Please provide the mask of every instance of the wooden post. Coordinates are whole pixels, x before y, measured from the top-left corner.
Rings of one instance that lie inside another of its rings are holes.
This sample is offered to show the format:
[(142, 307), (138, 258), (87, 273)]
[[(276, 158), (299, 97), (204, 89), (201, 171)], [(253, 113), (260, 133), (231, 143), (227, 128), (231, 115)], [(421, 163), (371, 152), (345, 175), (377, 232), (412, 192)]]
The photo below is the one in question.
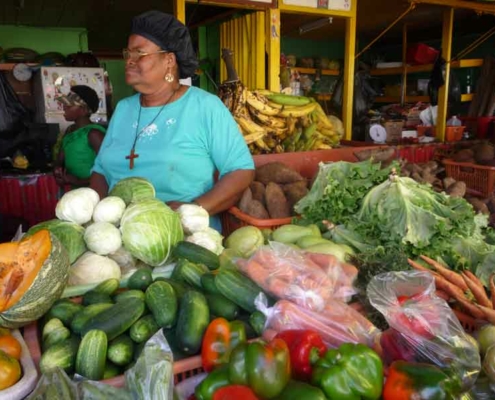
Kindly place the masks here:
[(281, 50), (280, 41), (280, 9), (270, 8), (266, 10), (265, 19), (266, 33), (265, 37), (266, 45), (266, 49), (268, 56), (268, 80), (267, 84), (269, 90), (276, 92), (280, 92), (280, 54)]
[(445, 139), (446, 122), (448, 117), (448, 99), (449, 93), (450, 73), (451, 67), (450, 62), (452, 54), (453, 27), (454, 19), (454, 8), (449, 8), (444, 11), (443, 18), (442, 43), (442, 56), (447, 62), (445, 69), (445, 85), (439, 90), (438, 103), (438, 114), (436, 128), (437, 126), (437, 137), (442, 141), (446, 140)]
[(408, 44), (407, 31), (407, 25), (408, 24), (404, 23), (403, 27), (402, 58), (402, 77), (401, 100), (401, 104), (403, 107), (406, 102), (407, 90), (407, 48)]
[(174, 15), (178, 20), (184, 24), (186, 24), (186, 0), (174, 0)]
[(345, 40), (346, 46), (345, 50), (344, 77), (343, 104), (342, 109), (342, 117), (344, 126), (345, 138), (347, 140), (352, 140), (353, 112), (353, 104), (355, 65), (356, 43), (356, 18), (357, 0), (352, 0), (352, 16), (346, 19)]

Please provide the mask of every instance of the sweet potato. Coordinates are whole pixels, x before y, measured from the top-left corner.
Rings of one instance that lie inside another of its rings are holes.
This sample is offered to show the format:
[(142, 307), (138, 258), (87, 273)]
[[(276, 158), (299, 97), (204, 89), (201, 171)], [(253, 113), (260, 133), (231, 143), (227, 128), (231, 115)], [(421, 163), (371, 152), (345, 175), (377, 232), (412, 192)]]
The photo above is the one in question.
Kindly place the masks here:
[(395, 156), (395, 148), (386, 148), (384, 149), (371, 149), (354, 152), (354, 154), (359, 161), (363, 161), (367, 160), (371, 158), (375, 162), (385, 162), (389, 160)]
[(255, 181), (251, 183), (250, 187), (252, 194), (252, 199), (256, 200), (265, 205), (265, 186), (264, 184), (260, 182)]
[(266, 185), (271, 182), (279, 184), (293, 183), (299, 181), (304, 180), (304, 178), (297, 172), (288, 167), (284, 164), (279, 162), (272, 162), (274, 163), (269, 163), (257, 168), (256, 171), (255, 180), (260, 182)]
[(249, 204), (247, 208), (246, 213), (251, 216), (258, 219), (270, 219), (270, 218), (269, 214), (263, 204), (256, 200), (252, 200)]
[(248, 187), (244, 192), (238, 204), (239, 209), (243, 212), (247, 213), (248, 208), (250, 203), (252, 202), (253, 198), (251, 189)]
[(495, 150), (493, 146), (489, 144), (485, 143), (478, 145), (474, 150), (474, 157), (477, 163), (483, 163), (488, 162), (494, 159), (495, 157)]
[(459, 151), (453, 155), (452, 159), (457, 162), (470, 162), (467, 160), (470, 160), (474, 158), (474, 153), (472, 149), (464, 149)]
[(283, 218), (290, 217), (291, 215), (289, 204), (285, 195), (281, 187), (277, 183), (271, 182), (266, 185), (265, 198), (268, 212), (271, 218), (275, 219), (279, 218)]
[(307, 182), (305, 181), (300, 181), (284, 185), (283, 190), (289, 204), (290, 210), (292, 211), (295, 204), (308, 193)]
[(473, 207), (476, 213), (480, 213), (488, 215), (490, 214), (490, 212), (486, 204), (478, 198), (470, 197), (471, 198), (467, 198), (467, 200)]
[(456, 180), (454, 178), (450, 177), (445, 177), (447, 178), (443, 179), (443, 184), (445, 189), (449, 188), (452, 185), (456, 183)]
[(466, 195), (467, 187), (465, 183), (465, 182), (458, 181), (453, 184), (447, 188), (446, 193), (450, 195), (452, 197), (458, 198), (462, 198)]

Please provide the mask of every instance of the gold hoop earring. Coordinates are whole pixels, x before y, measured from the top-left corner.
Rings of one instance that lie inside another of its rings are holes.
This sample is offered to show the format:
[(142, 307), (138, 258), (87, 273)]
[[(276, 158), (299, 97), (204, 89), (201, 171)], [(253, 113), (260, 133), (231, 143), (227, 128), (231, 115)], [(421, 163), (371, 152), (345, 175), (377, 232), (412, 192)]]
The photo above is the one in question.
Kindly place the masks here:
[(174, 78), (173, 74), (169, 73), (167, 73), (164, 78), (166, 82), (171, 83), (174, 81)]

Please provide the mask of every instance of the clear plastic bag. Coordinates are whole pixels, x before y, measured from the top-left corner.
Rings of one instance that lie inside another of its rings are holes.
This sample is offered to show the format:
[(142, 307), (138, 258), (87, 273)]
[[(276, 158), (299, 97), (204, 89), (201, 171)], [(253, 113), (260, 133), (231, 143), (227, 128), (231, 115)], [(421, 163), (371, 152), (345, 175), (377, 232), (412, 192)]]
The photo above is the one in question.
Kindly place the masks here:
[[(267, 246), (263, 246), (248, 260), (238, 260), (239, 269), (259, 286), (271, 295), (278, 299), (289, 300), (303, 307), (313, 310), (322, 310), (331, 298), (339, 298), (343, 300), (355, 293), (351, 283), (355, 276), (348, 276), (338, 261), (333, 257), (333, 264), (329, 256), (313, 257), (312, 254), (303, 252), (278, 242), (272, 242)], [(319, 264), (314, 261), (318, 260)]]
[[(409, 361), (424, 362), (436, 365), (448, 373), (454, 380), (459, 392), (464, 392), (473, 386), (479, 374), (481, 367), (479, 351), (475, 339), (466, 333), (446, 301), (436, 296), (433, 275), (423, 272), (410, 271), (385, 273), (375, 276), (368, 286), (367, 292), (370, 303), (382, 313), (396, 336), (385, 340), (385, 336), (391, 333), (387, 331), (381, 341), (383, 354), (388, 356), (385, 361), (391, 362), (395, 358), (405, 359)], [(391, 352), (388, 343), (399, 343), (402, 350), (396, 357), (391, 357)]]
[(262, 312), (267, 318), (265, 326), (265, 330), (276, 332), (276, 333), (291, 329), (310, 329), (319, 333), (326, 345), (331, 348), (336, 348), (345, 343), (361, 343), (376, 349), (376, 344), (380, 331), (374, 325), (355, 309), (345, 303), (335, 300), (330, 301), (323, 310), (316, 312), (306, 309), (291, 302), (284, 300), (278, 301), (272, 308), (268, 308), (266, 297), (262, 293), (255, 299), (255, 304), (258, 310)]

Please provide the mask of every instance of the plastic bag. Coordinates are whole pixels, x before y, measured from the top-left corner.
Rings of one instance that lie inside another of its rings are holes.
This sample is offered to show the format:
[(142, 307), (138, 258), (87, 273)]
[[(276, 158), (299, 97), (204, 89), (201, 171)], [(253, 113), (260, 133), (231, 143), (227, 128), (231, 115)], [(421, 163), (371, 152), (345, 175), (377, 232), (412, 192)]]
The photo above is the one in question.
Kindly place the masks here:
[(445, 371), (448, 375), (453, 377), (459, 392), (464, 392), (473, 386), (479, 374), (481, 367), (479, 351), (476, 341), (470, 335), (466, 334), (459, 321), (447, 303), (435, 294), (434, 277), (429, 273), (412, 271), (385, 273), (375, 276), (368, 286), (367, 292), (370, 303), (382, 313), (397, 336), (391, 340), (381, 340), (383, 352), (391, 358), (388, 343), (395, 343), (404, 350), (396, 357), (408, 361), (424, 362), (436, 365)]
[(291, 329), (310, 329), (319, 333), (327, 347), (336, 348), (345, 343), (362, 343), (374, 349), (380, 331), (368, 320), (354, 308), (344, 303), (337, 300), (330, 301), (322, 311), (316, 312), (311, 311), (286, 300), (279, 300), (272, 308), (268, 308), (266, 296), (261, 294), (255, 299), (255, 304), (258, 310), (262, 312), (266, 317), (265, 330), (268, 340), (271, 333), (276, 333)]
[(29, 119), (29, 112), (19, 100), (14, 90), (7, 80), (6, 75), (0, 73), (0, 132), (3, 139), (9, 139), (12, 137), (8, 137), (3, 133), (8, 132), (10, 136), (14, 132), (23, 127), (23, 122)]
[(134, 366), (125, 372), (126, 386), (135, 399), (169, 400), (173, 398), (173, 385), (174, 381), (173, 366), (173, 355), (169, 345), (161, 329), (147, 341), (139, 357)]
[(182, 381), (175, 386), (174, 391), (174, 400), (187, 400), (194, 394), (196, 386), (198, 386), (206, 377), (208, 373), (200, 373), (202, 374), (195, 375), (187, 379)]
[[(321, 257), (300, 251), (281, 243), (271, 241), (268, 246), (264, 246), (259, 249), (247, 260), (238, 260), (239, 269), (259, 286), (275, 298), (289, 300), (303, 307), (313, 310), (322, 310), (331, 298), (339, 298), (343, 300), (355, 293), (352, 282), (357, 272), (349, 277), (335, 257), (323, 255)], [(314, 261), (318, 260), (320, 264)]]

